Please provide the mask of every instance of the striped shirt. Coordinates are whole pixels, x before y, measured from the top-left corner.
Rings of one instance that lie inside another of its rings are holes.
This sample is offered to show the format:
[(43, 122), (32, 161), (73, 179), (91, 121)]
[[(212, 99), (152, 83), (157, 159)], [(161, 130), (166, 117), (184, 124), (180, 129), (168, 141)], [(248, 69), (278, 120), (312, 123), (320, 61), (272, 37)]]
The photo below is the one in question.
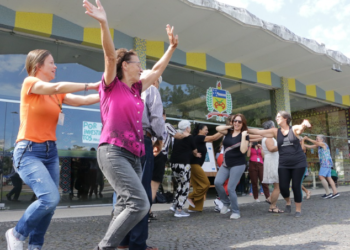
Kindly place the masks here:
[(165, 138), (163, 142), (162, 153), (167, 156), (171, 140), (171, 137), (174, 137), (177, 132), (175, 128), (170, 124), (169, 123), (165, 123)]

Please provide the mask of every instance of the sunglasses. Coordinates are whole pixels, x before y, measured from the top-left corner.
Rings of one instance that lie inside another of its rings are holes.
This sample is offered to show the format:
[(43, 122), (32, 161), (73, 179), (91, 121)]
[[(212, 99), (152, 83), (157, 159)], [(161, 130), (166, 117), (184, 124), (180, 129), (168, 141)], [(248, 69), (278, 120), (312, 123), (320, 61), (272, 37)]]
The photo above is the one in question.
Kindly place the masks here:
[(242, 121), (240, 120), (235, 120), (237, 119), (233, 120), (233, 123), (237, 123), (242, 124)]

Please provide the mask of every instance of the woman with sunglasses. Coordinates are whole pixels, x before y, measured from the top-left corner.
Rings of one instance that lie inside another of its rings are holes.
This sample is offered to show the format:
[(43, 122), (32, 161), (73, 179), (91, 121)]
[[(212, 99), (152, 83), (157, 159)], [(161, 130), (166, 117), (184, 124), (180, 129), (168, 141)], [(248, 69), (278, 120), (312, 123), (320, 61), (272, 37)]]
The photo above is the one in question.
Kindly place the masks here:
[(82, 5), (87, 9), (85, 13), (97, 20), (101, 28), (101, 38), (105, 61), (105, 69), (99, 91), (100, 97), (101, 118), (103, 126), (101, 133), (99, 146), (97, 154), (99, 165), (104, 175), (118, 195), (113, 218), (104, 237), (95, 249), (116, 249), (123, 239), (134, 226), (145, 217), (149, 210), (150, 206), (146, 192), (141, 182), (142, 169), (140, 157), (145, 155), (144, 136), (142, 125), (142, 118), (144, 106), (141, 97), (141, 92), (145, 90), (160, 77), (167, 66), (178, 43), (178, 37), (173, 35), (173, 29), (168, 24), (166, 29), (169, 40), (169, 47), (160, 60), (154, 65), (149, 74), (140, 77), (142, 72), (141, 63), (136, 53), (132, 50), (120, 49), (116, 51), (109, 30), (106, 13), (99, 0), (96, 0), (97, 7), (85, 0)]
[[(225, 125), (217, 126), (216, 130), (225, 136), (223, 143), (224, 149), (224, 160), (223, 165), (218, 172), (214, 182), (215, 186), (220, 198), (224, 205), (220, 212), (221, 214), (225, 214), (229, 212), (229, 205), (231, 204), (232, 213), (230, 219), (240, 219), (240, 211), (238, 206), (237, 195), (235, 189), (246, 167), (246, 161), (245, 154), (248, 150), (249, 138), (247, 134), (248, 127), (244, 115), (240, 114), (235, 114), (232, 118), (229, 125)], [(228, 188), (229, 197), (227, 196), (223, 185), (229, 177)]]
[(295, 217), (301, 217), (302, 193), (301, 186), (307, 164), (306, 157), (301, 147), (298, 136), (307, 128), (311, 126), (308, 120), (304, 120), (300, 125), (289, 126), (292, 119), (290, 114), (285, 111), (279, 111), (276, 116), (276, 120), (280, 128), (271, 128), (266, 130), (252, 129), (248, 129), (249, 133), (263, 136), (269, 138), (277, 138), (277, 143), (279, 154), (279, 166), (278, 170), (280, 190), (281, 193), (286, 202), (285, 213), (291, 213), (291, 204), (289, 186), (292, 180), (292, 186), (296, 208)]

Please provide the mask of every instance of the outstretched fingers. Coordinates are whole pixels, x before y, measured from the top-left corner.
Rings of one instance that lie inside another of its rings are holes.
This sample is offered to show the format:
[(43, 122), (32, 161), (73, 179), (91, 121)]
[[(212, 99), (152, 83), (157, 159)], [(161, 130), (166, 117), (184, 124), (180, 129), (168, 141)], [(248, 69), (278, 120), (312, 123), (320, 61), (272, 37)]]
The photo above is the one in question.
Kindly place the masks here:
[(170, 45), (175, 48), (177, 47), (178, 41), (178, 35), (174, 36), (174, 26), (169, 26), (171, 25), (167, 24), (166, 29), (168, 36)]

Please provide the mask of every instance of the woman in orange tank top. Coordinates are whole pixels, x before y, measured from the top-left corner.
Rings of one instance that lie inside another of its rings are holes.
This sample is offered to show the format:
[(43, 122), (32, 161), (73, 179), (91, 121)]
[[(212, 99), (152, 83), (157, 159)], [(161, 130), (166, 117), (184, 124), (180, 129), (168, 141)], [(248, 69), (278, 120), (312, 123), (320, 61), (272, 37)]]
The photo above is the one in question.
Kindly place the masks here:
[(20, 116), (20, 126), (13, 157), (15, 171), (19, 174), (21, 178), (34, 192), (38, 199), (29, 206), (22, 217), (14, 228), (7, 230), (6, 237), (8, 249), (23, 250), (23, 241), (30, 235), (28, 250), (41, 249), (44, 242), (44, 236), (49, 225), (55, 209), (60, 199), (60, 195), (58, 190), (59, 178), (59, 162), (56, 145), (56, 130), (57, 124), (63, 125), (64, 119), (64, 115), (62, 111), (62, 104), (75, 106), (90, 105), (99, 102), (99, 94), (93, 94), (86, 96), (80, 96), (69, 93), (90, 89), (97, 90), (100, 83), (75, 83), (67, 82), (49, 83), (55, 78), (56, 66), (53, 58), (50, 52), (46, 50), (34, 50), (29, 52), (26, 59), (26, 68), (29, 76), (24, 79), (21, 91)]

